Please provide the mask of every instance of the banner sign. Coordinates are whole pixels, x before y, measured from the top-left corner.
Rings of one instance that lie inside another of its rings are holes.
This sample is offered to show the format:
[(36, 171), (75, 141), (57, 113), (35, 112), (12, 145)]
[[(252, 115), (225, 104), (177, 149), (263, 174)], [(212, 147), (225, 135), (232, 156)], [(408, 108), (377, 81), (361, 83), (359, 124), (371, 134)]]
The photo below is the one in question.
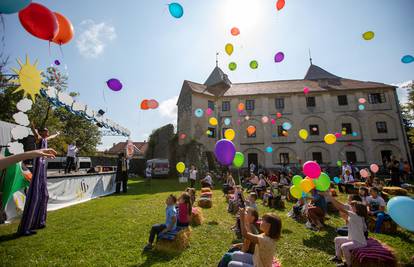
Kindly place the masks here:
[[(91, 200), (98, 197), (108, 195), (115, 192), (115, 173), (102, 173), (104, 174), (99, 174), (78, 176), (59, 178), (48, 179), (48, 190), (49, 192), (48, 211), (52, 211)], [(22, 215), (25, 199), (25, 195), (23, 191), (14, 192), (13, 198), (7, 203), (5, 209), (8, 222), (9, 221)]]

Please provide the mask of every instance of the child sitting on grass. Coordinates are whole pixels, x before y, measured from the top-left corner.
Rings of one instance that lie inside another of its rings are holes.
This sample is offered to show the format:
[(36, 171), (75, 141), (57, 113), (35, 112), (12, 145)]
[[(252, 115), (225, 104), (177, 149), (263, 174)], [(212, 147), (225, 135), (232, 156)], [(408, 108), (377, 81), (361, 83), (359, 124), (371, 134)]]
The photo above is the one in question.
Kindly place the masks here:
[(178, 203), (178, 217), (177, 226), (182, 227), (188, 227), (190, 222), (190, 220), (192, 213), (192, 209), (191, 198), (189, 194), (185, 192), (184, 191), (180, 197), (179, 196)]
[(160, 233), (162, 233), (175, 230), (177, 221), (177, 214), (175, 206), (177, 201), (176, 197), (175, 196), (171, 194), (166, 200), (166, 220), (165, 224), (156, 224), (152, 226), (150, 233), (149, 240), (148, 244), (144, 247), (144, 251), (148, 251), (152, 249), (152, 245), (156, 235), (158, 239), (158, 237)]
[(232, 259), (228, 265), (230, 267), (245, 266), (247, 267), (252, 266), (271, 267), (272, 265), (274, 254), (276, 250), (276, 241), (280, 238), (282, 225), (281, 219), (277, 216), (272, 214), (264, 214), (260, 228), (263, 233), (258, 235), (252, 233), (248, 225), (244, 209), (241, 209), (240, 214), (242, 233), (243, 237), (255, 244), (254, 254), (239, 251), (233, 252)]
[(256, 193), (255, 192), (251, 192), (249, 195), (248, 200), (246, 202), (246, 207), (248, 207), (252, 208), (256, 210), (258, 209), (256, 201), (258, 197)]
[[(359, 201), (351, 201), (351, 211), (343, 204), (339, 202), (334, 198), (331, 198), (332, 203), (339, 211), (348, 214), (348, 236), (342, 236), (334, 238), (335, 248), (335, 256), (330, 260), (339, 263), (337, 266), (351, 266), (351, 250), (358, 248), (365, 247), (367, 244), (366, 238), (364, 232), (365, 228), (365, 219), (367, 215), (367, 210), (366, 206)], [(328, 193), (324, 192), (319, 194), (329, 197)], [(345, 259), (345, 263), (342, 263), (342, 253)]]

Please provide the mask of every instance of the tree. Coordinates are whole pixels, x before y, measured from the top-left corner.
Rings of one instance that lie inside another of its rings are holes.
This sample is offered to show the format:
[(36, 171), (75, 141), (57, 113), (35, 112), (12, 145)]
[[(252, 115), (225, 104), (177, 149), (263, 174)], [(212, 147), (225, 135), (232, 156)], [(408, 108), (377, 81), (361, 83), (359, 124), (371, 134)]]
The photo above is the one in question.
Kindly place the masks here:
[(408, 99), (407, 103), (401, 105), (401, 110), (403, 122), (411, 150), (413, 150), (414, 148), (414, 83), (408, 90)]

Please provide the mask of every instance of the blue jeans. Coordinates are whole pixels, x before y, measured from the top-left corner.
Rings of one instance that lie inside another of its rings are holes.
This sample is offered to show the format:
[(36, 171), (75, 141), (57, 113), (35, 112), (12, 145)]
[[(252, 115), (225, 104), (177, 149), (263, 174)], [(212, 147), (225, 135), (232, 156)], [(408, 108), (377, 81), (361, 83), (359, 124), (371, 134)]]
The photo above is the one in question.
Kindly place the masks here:
[(253, 259), (253, 255), (251, 254), (238, 251), (239, 252), (234, 252), (232, 255), (232, 261), (229, 262), (228, 267), (252, 267), (254, 266)]
[(375, 233), (379, 233), (381, 232), (381, 228), (384, 220), (389, 220), (390, 218), (390, 216), (382, 211), (377, 211), (373, 214), (376, 215), (375, 232)]

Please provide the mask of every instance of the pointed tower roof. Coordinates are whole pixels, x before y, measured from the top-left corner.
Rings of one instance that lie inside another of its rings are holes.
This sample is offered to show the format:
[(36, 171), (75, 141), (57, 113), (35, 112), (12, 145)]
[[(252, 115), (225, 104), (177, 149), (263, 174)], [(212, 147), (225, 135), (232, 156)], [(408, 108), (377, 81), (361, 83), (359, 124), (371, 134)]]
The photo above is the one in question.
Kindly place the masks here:
[(226, 74), (217, 66), (216, 66), (204, 84), (207, 88), (206, 90), (215, 95), (218, 96), (224, 95), (225, 92), (230, 88), (232, 83), (231, 82)]
[(340, 77), (339, 77), (327, 71), (316, 65), (311, 64), (306, 74), (304, 79), (307, 80), (318, 80), (331, 79), (338, 80), (342, 78)]

